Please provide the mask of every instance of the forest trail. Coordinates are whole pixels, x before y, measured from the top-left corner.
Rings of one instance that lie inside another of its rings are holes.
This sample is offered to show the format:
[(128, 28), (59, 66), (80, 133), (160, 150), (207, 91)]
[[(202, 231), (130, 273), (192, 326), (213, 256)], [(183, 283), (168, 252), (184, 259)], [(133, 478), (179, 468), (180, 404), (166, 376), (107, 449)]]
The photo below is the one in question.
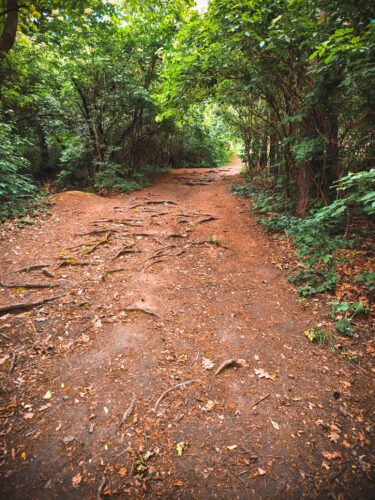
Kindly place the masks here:
[[(179, 170), (160, 179), (153, 186), (125, 197), (105, 198), (78, 192), (57, 193), (52, 216), (40, 216), (33, 225), (2, 237), (0, 244), (2, 282), (19, 288), (1, 288), (1, 305), (28, 302), (64, 294), (55, 300), (27, 310), (4, 312), (1, 317), (1, 445), (2, 449), (1, 498), (187, 498), (370, 498), (374, 485), (370, 469), (370, 435), (363, 430), (372, 413), (373, 379), (309, 342), (303, 332), (319, 321), (319, 316), (301, 308), (293, 288), (277, 265), (277, 248), (248, 211), (248, 202), (231, 195), (228, 189), (240, 172), (239, 160), (221, 169)], [(59, 285), (50, 289), (25, 289), (23, 285), (37, 282)], [(153, 412), (159, 397), (168, 389), (187, 381), (193, 381), (167, 393)], [(23, 272), (16, 271), (39, 263), (50, 266)], [(237, 360), (218, 374), (214, 374), (225, 360)]]

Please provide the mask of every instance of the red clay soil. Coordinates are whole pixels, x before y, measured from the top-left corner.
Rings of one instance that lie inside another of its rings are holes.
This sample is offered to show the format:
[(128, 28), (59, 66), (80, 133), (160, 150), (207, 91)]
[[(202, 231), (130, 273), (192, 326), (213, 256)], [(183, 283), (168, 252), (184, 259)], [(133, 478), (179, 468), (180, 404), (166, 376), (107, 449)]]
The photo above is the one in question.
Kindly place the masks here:
[[(374, 380), (371, 374), (352, 367), (327, 350), (310, 343), (303, 332), (317, 323), (320, 316), (301, 308), (284, 272), (272, 265), (274, 246), (247, 208), (248, 203), (230, 194), (229, 187), (238, 175), (240, 166), (238, 160), (223, 169), (177, 171), (159, 180), (151, 188), (126, 196), (107, 198), (73, 191), (56, 195), (52, 216), (40, 216), (33, 225), (13, 232), (4, 231), (0, 245), (2, 285), (0, 306), (61, 296), (38, 306), (0, 313), (1, 427), (1, 498), (13, 499), (88, 498), (327, 498), (354, 499), (374, 497)], [(57, 285), (52, 288), (24, 288), (33, 283)], [(16, 272), (36, 264), (48, 267)], [(233, 360), (216, 375), (223, 362)]]

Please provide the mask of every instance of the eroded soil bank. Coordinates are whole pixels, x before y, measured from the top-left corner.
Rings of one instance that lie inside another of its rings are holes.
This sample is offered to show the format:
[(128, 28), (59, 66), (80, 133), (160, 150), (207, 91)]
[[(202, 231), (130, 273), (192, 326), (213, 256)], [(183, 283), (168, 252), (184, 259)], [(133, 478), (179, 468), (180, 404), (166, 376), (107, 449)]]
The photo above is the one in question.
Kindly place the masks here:
[[(239, 172), (239, 161), (219, 170), (176, 171), (141, 192), (111, 199), (72, 191), (57, 195), (52, 217), (40, 217), (34, 225), (13, 233), (3, 233), (0, 250), (2, 282), (17, 288), (1, 288), (0, 305), (33, 302), (62, 295), (31, 309), (4, 312), (0, 318), (1, 419), (1, 498), (157, 498), (370, 498), (374, 493), (374, 444), (372, 439), (374, 382), (370, 374), (353, 368), (329, 352), (309, 343), (303, 332), (319, 321), (319, 314), (302, 310), (284, 272), (271, 264), (277, 250), (242, 201), (228, 192)], [(26, 288), (33, 283), (56, 285), (52, 288)], [(168, 388), (191, 381), (165, 394), (155, 409), (157, 401)], [(215, 376), (222, 362), (236, 360)], [(16, 272), (33, 264), (46, 267)]]

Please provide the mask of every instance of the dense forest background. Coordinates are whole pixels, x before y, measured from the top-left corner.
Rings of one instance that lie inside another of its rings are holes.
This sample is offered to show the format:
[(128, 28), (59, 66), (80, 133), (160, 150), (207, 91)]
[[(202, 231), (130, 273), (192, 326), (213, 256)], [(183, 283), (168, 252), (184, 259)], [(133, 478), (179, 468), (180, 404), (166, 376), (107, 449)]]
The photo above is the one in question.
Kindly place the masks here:
[[(199, 12), (195, 3), (189, 0), (129, 1), (31, 1), (2, 0), (0, 14), (0, 214), (3, 219), (28, 211), (41, 186), (48, 181), (61, 188), (115, 189), (127, 192), (143, 185), (160, 170), (173, 167), (211, 167), (223, 164), (231, 157), (230, 144), (241, 143), (241, 156), (252, 179), (260, 177), (264, 187), (271, 190), (273, 200), (294, 216), (305, 218), (318, 211), (319, 226), (342, 226), (353, 211), (369, 216), (375, 213), (374, 167), (375, 141), (375, 9), (369, 1), (339, 0), (212, 0), (205, 12)], [(290, 220), (282, 219), (279, 224), (290, 225)]]

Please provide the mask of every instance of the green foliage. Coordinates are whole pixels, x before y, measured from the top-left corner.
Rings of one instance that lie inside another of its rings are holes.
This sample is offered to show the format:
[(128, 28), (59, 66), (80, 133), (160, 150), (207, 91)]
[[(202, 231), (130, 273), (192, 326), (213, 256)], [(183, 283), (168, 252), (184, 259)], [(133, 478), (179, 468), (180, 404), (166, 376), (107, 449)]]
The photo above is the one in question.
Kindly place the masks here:
[(252, 187), (245, 184), (232, 184), (230, 187), (230, 191), (235, 194), (239, 196), (243, 196), (247, 197), (253, 194), (254, 194), (255, 190)]
[(335, 318), (339, 315), (344, 317), (339, 318), (336, 323), (336, 329), (341, 333), (346, 336), (353, 336), (354, 331), (350, 324), (351, 319), (356, 316), (362, 314), (368, 315), (370, 310), (368, 307), (364, 306), (362, 302), (356, 302), (351, 304), (347, 302), (342, 302), (334, 301), (330, 303), (332, 306), (331, 316)]
[(282, 193), (272, 193), (266, 190), (256, 190), (250, 186), (233, 185), (230, 189), (237, 194), (251, 195), (251, 203), (261, 217), (257, 221), (271, 231), (278, 231), (290, 238), (296, 250), (296, 255), (299, 261), (298, 268), (287, 277), (299, 287), (298, 294), (305, 297), (320, 293), (325, 293), (333, 290), (338, 280), (336, 267), (340, 262), (337, 253), (337, 249), (349, 246), (353, 242), (340, 235), (334, 234), (333, 230), (337, 228), (337, 224), (330, 220), (325, 224), (321, 219), (319, 210), (302, 220), (293, 215), (293, 203)]
[(365, 285), (372, 291), (375, 290), (375, 271), (369, 271), (370, 270), (367, 271), (358, 277), (357, 276), (356, 281), (365, 281)]
[(10, 126), (0, 122), (0, 220), (4, 221), (8, 218), (20, 215), (26, 215), (30, 208), (30, 201), (36, 196), (37, 190), (31, 179), (27, 174), (29, 163), (24, 155), (27, 145), (25, 141), (13, 133)]

